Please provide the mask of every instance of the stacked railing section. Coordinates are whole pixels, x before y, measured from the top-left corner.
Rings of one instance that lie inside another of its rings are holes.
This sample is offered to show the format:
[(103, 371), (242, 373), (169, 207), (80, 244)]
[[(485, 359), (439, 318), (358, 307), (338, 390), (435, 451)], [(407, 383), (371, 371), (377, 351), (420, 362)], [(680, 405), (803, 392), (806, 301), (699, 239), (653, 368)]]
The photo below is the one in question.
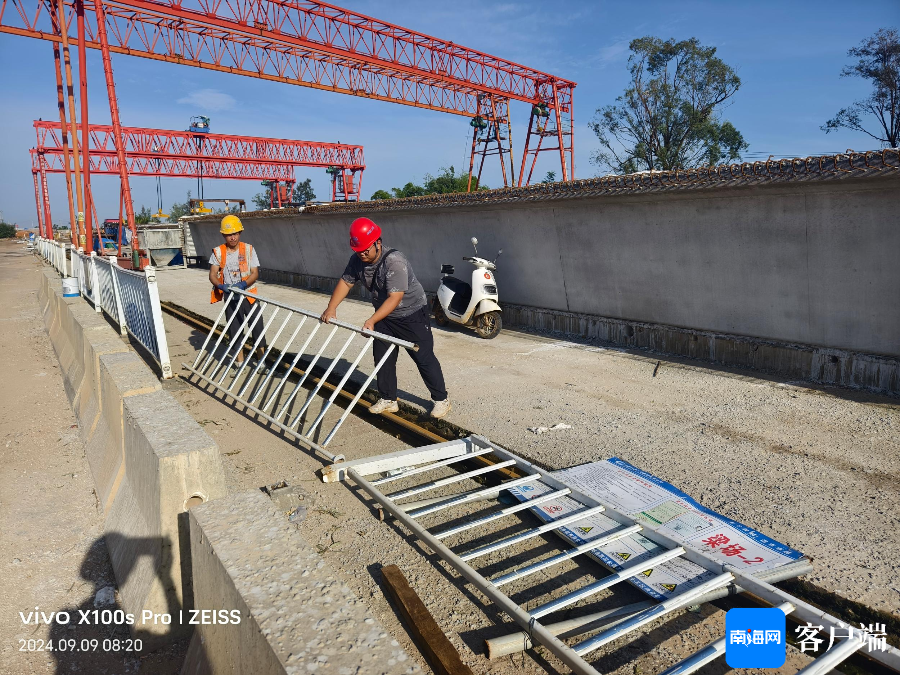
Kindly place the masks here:
[[(868, 656), (884, 666), (900, 671), (900, 650), (883, 643), (873, 650), (874, 627), (857, 629), (771, 584), (812, 571), (809, 562), (803, 559), (753, 573), (722, 561), (708, 551), (688, 543), (673, 540), (649, 518), (640, 521), (580, 490), (576, 481), (568, 482), (477, 435), (455, 441), (339, 463), (322, 470), (325, 482), (350, 479), (387, 512), (516, 623), (519, 630), (485, 641), (491, 658), (512, 654), (540, 643), (578, 675), (601, 675), (587, 660), (603, 646), (634, 636), (639, 629), (679, 610), (745, 590), (814, 629), (848, 636), (801, 671), (803, 675), (824, 675), (868, 644)], [(592, 608), (590, 603), (616, 584), (644, 575), (661, 565), (677, 559), (681, 570), (694, 569), (698, 574), (659, 603), (648, 601), (615, 608)], [(604, 577), (564, 578), (557, 570), (566, 562), (638, 532), (652, 548), (628, 560), (628, 566)], [(726, 639), (721, 637), (659, 675), (687, 675), (725, 654)], [(588, 524), (600, 512), (609, 519), (610, 529), (586, 527), (592, 538), (576, 547), (564, 536), (556, 554), (548, 556), (546, 535)], [(553, 515), (535, 527), (516, 522), (512, 515), (542, 510)], [(507, 507), (499, 498), (503, 494), (534, 495)], [(572, 500), (573, 512), (557, 511), (558, 499)], [(522, 546), (526, 541), (541, 542), (535, 549)], [(529, 599), (527, 607), (510, 596)], [(455, 472), (449, 466), (469, 463)], [(393, 492), (385, 491), (383, 486), (396, 486)]]
[[(318, 314), (271, 299), (236, 290), (226, 293), (222, 308), (193, 363), (181, 365), (206, 384), (223, 393), (303, 444), (331, 461), (340, 461), (344, 455), (336, 455), (324, 449), (329, 445), (383, 365), (397, 348), (418, 349), (415, 344), (335, 320), (328, 324), (320, 323)], [(326, 422), (326, 416), (338, 397), (353, 377), (359, 388), (337, 420)], [(361, 364), (377, 340), (386, 345), (384, 353), (368, 374), (362, 372)], [(243, 312), (236, 311), (242, 302)]]
[(71, 245), (68, 261), (65, 246), (55, 241), (40, 239), (36, 247), (39, 254), (65, 278), (70, 276), (78, 281), (80, 294), (93, 305), (97, 312), (104, 312), (119, 329), (121, 335), (129, 335), (143, 347), (157, 363), (165, 379), (173, 377), (163, 321), (155, 269), (150, 266), (139, 272), (120, 268), (116, 256), (102, 257), (93, 252), (88, 255)]

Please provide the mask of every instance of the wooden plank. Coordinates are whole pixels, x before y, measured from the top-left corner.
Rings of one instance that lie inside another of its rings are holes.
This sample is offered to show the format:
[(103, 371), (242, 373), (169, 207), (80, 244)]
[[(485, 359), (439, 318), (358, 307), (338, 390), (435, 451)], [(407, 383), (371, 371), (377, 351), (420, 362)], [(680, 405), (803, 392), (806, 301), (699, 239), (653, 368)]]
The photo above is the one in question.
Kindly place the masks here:
[(472, 675), (470, 668), (462, 662), (458, 652), (440, 628), (422, 601), (409, 584), (406, 578), (396, 565), (389, 565), (382, 568), (381, 572), (384, 583), (409, 630), (426, 660), (437, 675)]

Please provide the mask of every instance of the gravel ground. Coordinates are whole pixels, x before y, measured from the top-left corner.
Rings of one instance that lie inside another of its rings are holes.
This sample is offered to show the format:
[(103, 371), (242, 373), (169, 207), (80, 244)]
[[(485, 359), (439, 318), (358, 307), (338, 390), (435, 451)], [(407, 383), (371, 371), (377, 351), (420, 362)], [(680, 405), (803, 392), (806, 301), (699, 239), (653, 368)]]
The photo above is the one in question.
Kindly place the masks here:
[[(58, 363), (40, 313), (37, 298), (41, 264), (18, 243), (4, 241), (0, 243), (0, 348), (3, 384), (0, 395), (0, 509), (0, 673), (37, 675), (70, 673), (174, 675), (179, 672), (187, 644), (184, 640), (151, 655), (144, 653), (127, 654), (103, 649), (103, 639), (128, 639), (127, 627), (75, 625), (79, 618), (78, 610), (116, 609), (115, 581), (102, 534), (102, 522), (76, 421), (64, 389)], [(24, 624), (18, 613), (28, 614), (38, 608), (49, 617), (54, 612), (69, 611), (73, 626)], [(44, 651), (48, 640), (60, 640), (98, 640), (96, 651)]]
[[(807, 579), (831, 591), (898, 616), (897, 568), (888, 555), (897, 542), (898, 400), (834, 388), (818, 389), (749, 373), (710, 368), (703, 364), (510, 331), (487, 343), (466, 330), (434, 330), (454, 406), (450, 420), (555, 469), (617, 455), (671, 482), (706, 505), (777, 538), (814, 558), (815, 572)], [(559, 665), (541, 648), (491, 664), (482, 655), (482, 639), (510, 631), (493, 608), (395, 524), (373, 520), (368, 500), (353, 488), (322, 484), (311, 474), (322, 462), (190, 385), (180, 382), (169, 385), (186, 407), (213, 434), (226, 456), (232, 490), (282, 481), (302, 484), (318, 500), (302, 530), (411, 654), (418, 654), (382, 593), (377, 570), (381, 565), (398, 563), (475, 672), (555, 672)], [(707, 605), (698, 614), (687, 612), (648, 627), (630, 643), (599, 651), (593, 661), (602, 672), (626, 673), (657, 672), (723, 633), (724, 612)], [(162, 297), (212, 318), (218, 308), (210, 306), (204, 271), (169, 270), (159, 275)], [(349, 458), (389, 451), (402, 445), (351, 416), (338, 441)], [(527, 606), (598, 573), (591, 563), (573, 564), (532, 594), (514, 598)], [(318, 312), (327, 303), (324, 295), (263, 283), (260, 293)], [(174, 364), (193, 354), (201, 339), (198, 332), (167, 316)], [(427, 394), (408, 358), (400, 357), (401, 397), (414, 404), (427, 405)], [(598, 598), (597, 607), (606, 608), (644, 599), (640, 593), (624, 585)], [(365, 304), (348, 300), (338, 315), (360, 325), (372, 310)], [(552, 538), (537, 540), (531, 550), (515, 551), (516, 556), (543, 555), (556, 543)], [(573, 428), (536, 435), (526, 429), (560, 422)], [(807, 658), (791, 650), (783, 672), (794, 672)], [(862, 516), (870, 523), (865, 546), (853, 530)], [(704, 672), (729, 672), (724, 662)], [(524, 515), (519, 526), (534, 524)], [(490, 573), (500, 570), (491, 560)]]
[[(900, 548), (900, 409), (899, 399), (836, 388), (817, 387), (744, 371), (709, 367), (701, 362), (624, 351), (509, 330), (487, 342), (465, 329), (435, 327), (436, 351), (442, 363), (454, 408), (447, 419), (555, 469), (617, 456), (672, 483), (703, 504), (786, 543), (813, 558), (815, 570), (806, 580), (842, 596), (900, 617), (900, 563), (890, 553)], [(212, 315), (204, 270), (171, 270), (159, 275), (161, 296), (202, 314)], [(324, 295), (271, 284), (260, 284), (260, 293), (319, 312), (328, 302)], [(400, 356), (398, 368), (402, 399), (427, 407), (429, 397), (410, 359)], [(372, 313), (369, 304), (347, 300), (338, 317), (360, 324)], [(561, 422), (573, 428), (536, 435), (527, 427), (548, 426)], [(867, 523), (865, 538), (860, 537), (860, 521)]]

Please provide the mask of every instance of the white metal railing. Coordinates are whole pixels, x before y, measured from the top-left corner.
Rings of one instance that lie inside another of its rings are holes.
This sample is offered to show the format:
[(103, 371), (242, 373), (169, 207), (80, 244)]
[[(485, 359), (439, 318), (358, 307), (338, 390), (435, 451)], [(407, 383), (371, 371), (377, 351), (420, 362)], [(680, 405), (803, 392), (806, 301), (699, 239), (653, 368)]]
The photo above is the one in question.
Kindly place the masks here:
[(129, 335), (144, 347), (151, 355), (160, 367), (163, 377), (167, 379), (173, 377), (163, 322), (155, 269), (149, 266), (142, 271), (125, 270), (118, 265), (116, 256), (102, 257), (93, 252), (88, 256), (80, 249), (70, 246), (70, 268), (67, 261), (65, 245), (48, 239), (39, 239), (36, 246), (38, 253), (64, 277), (72, 276), (78, 281), (80, 294), (92, 304), (98, 313), (103, 312), (118, 326), (121, 335)]
[[(335, 320), (326, 325), (319, 321), (319, 314), (272, 299), (233, 289), (225, 297), (222, 308), (193, 363), (181, 365), (206, 384), (238, 402), (273, 425), (276, 433), (286, 433), (331, 461), (339, 461), (344, 455), (334, 455), (326, 449), (381, 368), (395, 349), (418, 350), (416, 344)], [(356, 374), (362, 381), (355, 395), (334, 423), (325, 421), (326, 414), (348, 382)], [(361, 363), (378, 340), (385, 350), (368, 374), (363, 373)], [(331, 376), (338, 381), (316, 414), (311, 407)], [(236, 311), (245, 297), (255, 300), (241, 319)], [(251, 354), (260, 357), (238, 361), (238, 356), (249, 348)], [(312, 375), (318, 364), (324, 371), (313, 388), (316, 375)], [(294, 378), (295, 368), (300, 370), (302, 377)]]
[[(349, 479), (515, 622), (519, 630), (485, 641), (490, 658), (513, 654), (540, 642), (578, 675), (600, 675), (586, 660), (594, 651), (684, 607), (701, 604), (734, 592), (747, 591), (816, 630), (828, 629), (832, 636), (848, 633), (842, 642), (801, 670), (803, 675), (824, 675), (868, 643), (868, 657), (893, 670), (900, 670), (900, 650), (884, 643), (873, 648), (874, 627), (857, 629), (771, 584), (812, 571), (807, 558), (752, 572), (735, 558), (730, 553), (671, 536), (674, 531), (647, 518), (639, 519), (591, 493), (591, 483), (574, 479), (568, 471), (550, 473), (479, 436), (339, 463), (323, 469), (324, 482)], [(513, 596), (537, 598), (546, 594), (548, 581), (545, 575), (531, 576), (579, 556), (591, 556), (615, 540), (618, 547), (628, 537), (641, 536), (640, 552), (627, 558), (627, 566), (617, 564), (612, 575), (591, 578), (574, 590), (562, 583), (555, 585), (562, 596), (525, 608), (499, 587), (516, 580)], [(669, 586), (659, 603), (647, 602), (586, 614), (598, 594), (618, 583), (656, 573), (672, 561), (687, 581)], [(721, 637), (660, 675), (686, 675), (725, 654), (725, 639)], [(497, 521), (523, 511), (536, 515), (542, 524), (511, 534)], [(550, 532), (562, 534), (559, 554), (546, 557), (546, 538), (538, 549), (522, 550), (520, 543)], [(448, 475), (447, 466), (490, 454), (496, 461), (485, 466)], [(489, 472), (497, 479), (487, 487), (469, 482), (475, 475), (484, 479)], [(446, 486), (462, 483), (473, 490), (452, 493)], [(397, 482), (403, 489), (386, 494), (381, 486)], [(503, 491), (516, 499), (512, 507), (498, 500)], [(423, 500), (422, 495), (440, 488), (440, 495)], [(576, 618), (566, 615), (575, 604), (580, 604)], [(563, 532), (580, 532), (576, 540)], [(480, 569), (473, 567), (476, 558), (482, 562)], [(459, 509), (468, 504), (468, 513)]]
[(64, 277), (68, 276), (66, 252), (65, 245), (54, 240), (39, 238), (36, 244), (36, 249), (43, 258), (50, 264)]

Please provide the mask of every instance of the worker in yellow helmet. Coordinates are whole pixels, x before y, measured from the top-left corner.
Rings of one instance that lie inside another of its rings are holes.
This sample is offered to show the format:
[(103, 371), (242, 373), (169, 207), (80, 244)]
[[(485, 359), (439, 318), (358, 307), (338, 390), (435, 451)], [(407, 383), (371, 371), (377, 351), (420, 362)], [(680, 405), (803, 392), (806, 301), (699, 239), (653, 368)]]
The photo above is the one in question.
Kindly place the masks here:
[[(232, 289), (239, 289), (255, 295), (257, 291), (254, 285), (259, 276), (259, 261), (254, 246), (241, 241), (241, 233), (244, 229), (241, 220), (235, 215), (229, 214), (222, 219), (220, 229), (225, 243), (213, 249), (210, 261), (209, 279), (212, 287), (210, 303), (220, 302)], [(243, 295), (237, 301), (233, 300), (227, 305), (226, 324), (230, 321), (229, 338), (234, 338), (234, 332), (240, 329), (247, 317), (253, 310), (255, 299)], [(255, 321), (251, 316), (246, 326), (252, 326), (252, 338), (254, 342), (259, 338), (262, 330), (263, 320)], [(266, 347), (265, 337), (259, 341), (258, 356), (261, 357)], [(243, 350), (238, 350), (235, 363), (242, 364), (244, 357)]]

